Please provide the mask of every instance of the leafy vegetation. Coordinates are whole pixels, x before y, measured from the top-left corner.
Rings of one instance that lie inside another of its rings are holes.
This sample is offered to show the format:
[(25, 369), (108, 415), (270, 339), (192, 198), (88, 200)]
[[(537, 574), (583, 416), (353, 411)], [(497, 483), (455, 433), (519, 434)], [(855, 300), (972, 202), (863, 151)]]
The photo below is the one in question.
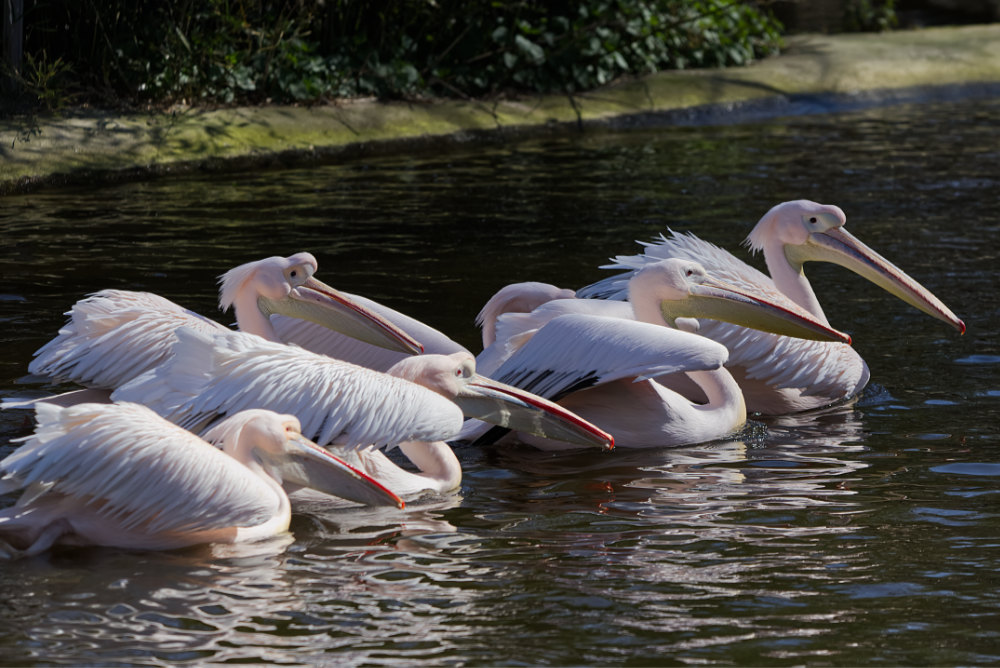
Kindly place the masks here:
[(735, 0), (583, 0), (578, 2), (533, 0), (506, 2), (483, 0), (111, 0), (26, 0), (25, 24), (28, 67), (22, 73), (23, 89), (50, 108), (69, 96), (98, 103), (160, 104), (176, 102), (205, 103), (307, 102), (337, 97), (413, 98), (423, 96), (482, 96), (522, 92), (575, 92), (591, 89), (620, 77), (670, 69), (740, 65), (778, 50), (781, 26), (763, 8)]
[(853, 32), (882, 32), (896, 27), (898, 20), (895, 11), (895, 0), (852, 0), (847, 5), (844, 22), (846, 29)]

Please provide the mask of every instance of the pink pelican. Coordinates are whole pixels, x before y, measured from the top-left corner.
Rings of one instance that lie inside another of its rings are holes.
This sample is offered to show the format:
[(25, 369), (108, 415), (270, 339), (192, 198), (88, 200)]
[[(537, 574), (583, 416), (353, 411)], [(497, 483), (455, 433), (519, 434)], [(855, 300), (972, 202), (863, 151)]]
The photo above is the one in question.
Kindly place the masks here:
[(0, 494), (24, 490), (16, 504), (0, 511), (0, 557), (33, 556), (57, 544), (98, 545), (147, 550), (170, 549), (208, 543), (231, 543), (261, 540), (287, 532), (291, 516), (290, 503), (281, 483), (300, 485), (370, 504), (404, 506), (398, 496), (302, 436), (297, 418), (264, 410), (243, 411), (227, 418), (206, 434), (206, 440), (220, 443), (221, 449), (166, 421), (144, 406), (133, 404), (80, 404), (67, 408), (41, 403), (36, 404), (37, 428), (15, 452), (0, 462)]
[[(802, 267), (806, 261), (831, 261), (855, 272), (918, 309), (955, 327), (962, 334), (966, 325), (932, 293), (844, 229), (846, 218), (840, 207), (801, 200), (776, 205), (757, 223), (745, 242), (752, 251), (762, 251), (771, 276), (767, 276), (719, 248), (690, 234), (671, 233), (644, 245), (643, 254), (613, 257), (615, 263), (604, 268), (628, 270), (577, 291), (579, 297), (626, 298), (628, 279), (638, 268), (665, 258), (679, 258), (700, 262), (711, 275), (727, 281), (752, 294), (761, 295), (775, 304), (797, 304), (821, 322), (828, 323)], [(730, 350), (727, 367), (743, 389), (748, 409), (769, 416), (817, 408), (848, 399), (862, 390), (871, 376), (866, 363), (854, 349), (843, 344), (792, 339), (727, 323), (702, 321), (699, 333), (723, 344)]]
[[(90, 388), (113, 390), (161, 363), (168, 357), (174, 340), (173, 332), (183, 325), (209, 333), (231, 331), (224, 326), (152, 293), (115, 290), (103, 290), (76, 303), (68, 313), (69, 320), (54, 339), (38, 350), (29, 367), (29, 372), (63, 381), (72, 381)], [(318, 263), (310, 253), (298, 253), (287, 258), (273, 257), (235, 267), (220, 278), (220, 306), (224, 311), (233, 307), (239, 329), (272, 341), (282, 341), (270, 321), (270, 315), (281, 314), (330, 328), (377, 346), (384, 346), (404, 354), (412, 354), (422, 351), (419, 343), (384, 319), (349, 297), (315, 278)]]
[[(673, 259), (650, 264), (635, 273), (628, 286), (629, 303), (579, 299), (558, 299), (544, 303), (529, 313), (506, 313), (496, 318), (496, 341), (479, 356), (480, 369), (498, 380), (517, 386), (554, 401), (614, 435), (617, 446), (630, 448), (679, 446), (718, 439), (732, 434), (745, 424), (747, 414), (742, 392), (730, 373), (723, 367), (729, 356), (724, 346), (691, 332), (672, 328), (698, 325), (692, 318), (722, 319), (791, 336), (830, 341), (851, 340), (798, 307), (777, 305), (710, 276), (695, 262)], [(697, 404), (666, 385), (661, 379), (679, 375), (698, 388), (707, 399)], [(479, 315), (484, 324), (506, 307), (517, 287), (507, 286)], [(463, 429), (462, 439), (482, 441), (496, 439), (485, 426), (472, 424)], [(520, 433), (520, 439), (544, 449), (565, 449), (568, 444)]]
[[(552, 402), (476, 374), (471, 354), (410, 356), (385, 373), (238, 332), (211, 335), (185, 328), (177, 329), (174, 352), (166, 363), (113, 392), (112, 399), (146, 404), (171, 421), (200, 433), (219, 419), (245, 409), (265, 407), (299, 417), (304, 434), (323, 446), (335, 446), (351, 463), (404, 496), (426, 491), (445, 493), (455, 490), (461, 482), (461, 466), (447, 442), (459, 434), (464, 413), (511, 428), (609, 450), (614, 441), (609, 435)], [(377, 449), (398, 446), (421, 471), (411, 475), (391, 463)]]

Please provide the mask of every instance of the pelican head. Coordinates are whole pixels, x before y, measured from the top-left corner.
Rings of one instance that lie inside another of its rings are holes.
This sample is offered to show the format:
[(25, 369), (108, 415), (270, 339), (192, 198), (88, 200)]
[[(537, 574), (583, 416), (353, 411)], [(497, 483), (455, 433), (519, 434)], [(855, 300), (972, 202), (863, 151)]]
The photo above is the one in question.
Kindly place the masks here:
[(236, 267), (220, 277), (220, 308), (224, 311), (235, 305), (238, 319), (241, 297), (246, 294), (248, 299), (255, 297), (256, 306), (265, 318), (277, 314), (307, 320), (373, 345), (403, 353), (414, 354), (422, 352), (422, 346), (410, 336), (383, 317), (314, 277), (318, 264), (313, 254), (302, 252), (284, 258), (275, 256)]
[(754, 251), (765, 249), (775, 239), (783, 246), (783, 254), (793, 271), (801, 273), (803, 263), (810, 261), (823, 261), (835, 263), (857, 273), (907, 303), (933, 317), (948, 323), (961, 333), (965, 332), (965, 323), (928, 290), (897, 267), (844, 229), (847, 217), (838, 206), (820, 204), (807, 200), (797, 200), (780, 204), (772, 208), (758, 223), (747, 238), (747, 245)]
[(635, 273), (629, 283), (629, 299), (638, 317), (643, 309), (654, 304), (667, 324), (676, 326), (677, 318), (704, 318), (728, 322), (763, 331), (797, 338), (850, 343), (850, 336), (831, 328), (788, 300), (778, 304), (747, 292), (736, 286), (710, 276), (701, 264), (693, 261), (672, 258), (646, 265)]
[(614, 437), (555, 403), (526, 391), (490, 379), (476, 373), (474, 357), (470, 353), (460, 352), (449, 355), (424, 355), (407, 358), (397, 363), (388, 373), (420, 384), (454, 401), (466, 417), (477, 419), (514, 430), (585, 446), (611, 450), (614, 446)]
[(392, 505), (402, 509), (404, 503), (398, 496), (373, 478), (348, 464), (303, 436), (299, 420), (294, 416), (261, 409), (253, 409), (240, 412), (224, 420), (205, 434), (205, 440), (221, 446), (222, 450), (246, 463), (254, 462), (290, 492), (303, 486), (366, 505)]

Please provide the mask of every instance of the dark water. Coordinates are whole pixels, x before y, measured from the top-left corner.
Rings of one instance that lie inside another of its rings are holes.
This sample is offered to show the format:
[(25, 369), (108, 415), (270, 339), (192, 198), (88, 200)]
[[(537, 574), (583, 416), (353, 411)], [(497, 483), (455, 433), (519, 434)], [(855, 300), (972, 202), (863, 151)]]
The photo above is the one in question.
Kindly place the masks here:
[[(73, 300), (104, 287), (152, 290), (206, 314), (214, 314), (215, 276), (243, 261), (308, 249), (318, 257), (323, 280), (375, 298), (439, 327), (472, 348), (477, 342), (473, 316), (492, 292), (508, 282), (537, 279), (575, 288), (603, 276), (599, 263), (672, 225), (734, 249), (758, 217), (776, 202), (803, 197), (842, 206), (852, 231), (929, 287), (967, 321), (964, 338), (837, 266), (807, 267), (831, 322), (851, 333), (877, 384), (856, 405), (753, 424), (743, 439), (675, 450), (558, 456), (526, 450), (459, 449), (466, 472), (460, 495), (394, 512), (361, 510), (296, 516), (291, 544), (157, 554), (88, 548), (0, 565), (0, 664), (152, 664), (254, 662), (285, 664), (551, 664), (962, 665), (1000, 663), (1000, 370), (997, 250), (1000, 232), (1000, 100), (885, 108), (727, 127), (654, 129), (355, 162), (328, 167), (39, 192), (1, 200), (0, 395), (39, 389), (22, 381), (32, 352), (55, 334)], [(22, 412), (0, 414), (4, 455), (24, 427)]]

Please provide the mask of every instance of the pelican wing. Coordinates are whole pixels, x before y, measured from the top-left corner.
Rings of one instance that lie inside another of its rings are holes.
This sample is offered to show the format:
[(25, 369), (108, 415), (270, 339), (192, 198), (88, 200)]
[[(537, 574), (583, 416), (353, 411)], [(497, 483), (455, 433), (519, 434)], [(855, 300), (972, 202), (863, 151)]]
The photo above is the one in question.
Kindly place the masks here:
[(223, 326), (152, 293), (114, 290), (103, 290), (77, 302), (68, 313), (69, 320), (56, 337), (37, 351), (29, 367), (30, 372), (62, 381), (72, 381), (92, 388), (115, 389), (167, 359), (174, 341), (173, 331), (181, 326), (195, 327), (203, 331), (227, 331)]
[(134, 404), (81, 404), (67, 409), (41, 403), (37, 407), (38, 429), (20, 448), (0, 463), (0, 494), (25, 489), (14, 510), (26, 514), (39, 500), (60, 498), (72, 505), (88, 506), (99, 515), (118, 524), (124, 530), (150, 533), (199, 531), (260, 524), (271, 517), (278, 502), (274, 491), (242, 464), (187, 431), (160, 418), (148, 408)]
[(611, 317), (574, 314), (557, 317), (538, 330), (533, 337), (499, 367), (493, 376), (497, 380), (555, 401), (574, 391), (625, 378), (648, 379), (664, 374), (718, 368), (727, 360), (727, 351), (723, 346), (696, 335), (651, 324)]
[(299, 417), (304, 435), (321, 445), (333, 443), (349, 446), (394, 445), (404, 441), (446, 441), (459, 431), (462, 418), (459, 406), (432, 391), (405, 380), (288, 345), (272, 343), (253, 335), (237, 332), (209, 335), (184, 328), (178, 330), (174, 353), (167, 363), (115, 392), (112, 398), (146, 404), (168, 419), (200, 433), (218, 419), (249, 408), (265, 408)]
[(591, 315), (632, 320), (634, 316), (631, 306), (624, 302), (575, 299), (554, 299), (542, 304), (530, 312), (511, 312), (500, 315), (495, 322), (495, 342), (478, 355), (476, 362), (478, 372), (492, 377), (501, 364), (514, 354), (548, 323), (559, 316), (571, 314)]
[(713, 276), (784, 307), (791, 302), (775, 285), (770, 277), (740, 260), (727, 251), (690, 233), (678, 233), (668, 229), (670, 236), (661, 235), (652, 242), (639, 242), (643, 247), (643, 252), (635, 255), (620, 255), (613, 258), (613, 264), (601, 265), (605, 269), (619, 269), (623, 272), (596, 282), (577, 291), (579, 297), (625, 300), (627, 296), (628, 283), (635, 271), (649, 264), (670, 258), (677, 258), (698, 262)]
[(701, 320), (699, 334), (725, 345), (730, 351), (728, 367), (743, 367), (748, 378), (759, 380), (776, 388), (806, 388), (805, 395), (825, 395), (844, 385), (853, 386), (860, 370), (857, 353), (849, 344), (805, 340), (772, 334), (717, 321)]
[[(273, 315), (271, 322), (282, 341), (292, 343), (312, 352), (380, 371), (386, 371), (407, 355), (368, 344), (314, 323), (286, 316)], [(344, 292), (345, 295), (382, 316), (420, 342), (426, 354), (451, 354), (457, 352), (468, 352), (464, 347), (452, 340), (440, 331), (404, 314), (369, 299)]]
[[(496, 369), (493, 378), (556, 402), (575, 392), (624, 379), (642, 380), (680, 372), (716, 369), (725, 363), (728, 353), (723, 346), (698, 335), (622, 317), (572, 313), (557, 316), (542, 326), (517, 350)], [(459, 438), (481, 444), (492, 442), (506, 431), (470, 420), (463, 428)], [(563, 300), (587, 303), (588, 300)]]

